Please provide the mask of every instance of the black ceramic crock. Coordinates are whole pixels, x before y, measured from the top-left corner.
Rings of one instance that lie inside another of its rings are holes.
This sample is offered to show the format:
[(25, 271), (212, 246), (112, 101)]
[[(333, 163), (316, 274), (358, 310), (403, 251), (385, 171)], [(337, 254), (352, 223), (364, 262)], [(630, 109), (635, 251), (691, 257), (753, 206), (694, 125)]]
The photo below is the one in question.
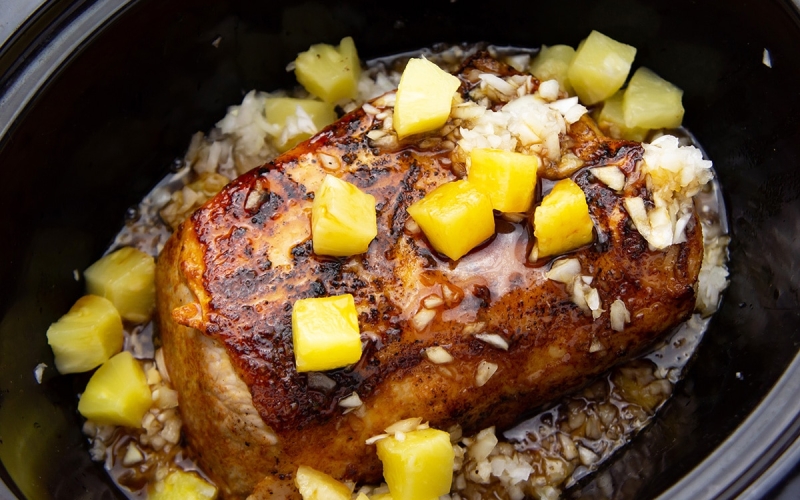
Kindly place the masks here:
[[(54, 366), (44, 332), (83, 291), (72, 275), (98, 258), (124, 223), (125, 215), (183, 153), (192, 132), (206, 130), (250, 89), (270, 90), (294, 83), (284, 66), (311, 43), (353, 36), (364, 59), (444, 43), (486, 41), (500, 45), (576, 44), (594, 28), (639, 48), (635, 65), (646, 65), (685, 90), (686, 126), (696, 135), (717, 167), (727, 204), (731, 236), (731, 285), (686, 378), (657, 420), (596, 477), (567, 494), (589, 498), (767, 498), (796, 496), (788, 483), (800, 455), (800, 358), (800, 120), (800, 19), (796, 6), (787, 0), (606, 0), (490, 1), (442, 0), (386, 2), (352, 0), (339, 2), (187, 0), (3, 0), (0, 34), (8, 38), (0, 48), (0, 462), (0, 497), (76, 499), (123, 498), (101, 467), (90, 460), (75, 405), (86, 376), (59, 376), (49, 367), (39, 385), (33, 375), (38, 362)], [(772, 68), (761, 62), (766, 48), (771, 56)]]

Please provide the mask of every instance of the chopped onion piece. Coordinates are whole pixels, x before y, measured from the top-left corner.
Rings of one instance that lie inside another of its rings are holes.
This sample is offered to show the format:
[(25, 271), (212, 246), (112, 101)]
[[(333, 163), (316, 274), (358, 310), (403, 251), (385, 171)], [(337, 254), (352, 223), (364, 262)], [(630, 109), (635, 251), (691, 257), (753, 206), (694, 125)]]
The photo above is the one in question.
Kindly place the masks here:
[(367, 445), (371, 445), (375, 443), (380, 440), (390, 436), (390, 434), (385, 433), (383, 434), (379, 434), (371, 437), (366, 440), (365, 443)]
[(620, 299), (616, 299), (610, 306), (610, 316), (611, 328), (616, 331), (623, 331), (625, 323), (629, 323), (631, 320), (630, 314), (624, 302)]
[(383, 130), (371, 130), (366, 134), (369, 139), (373, 140), (377, 140), (387, 135), (388, 132)]
[(507, 96), (512, 97), (516, 95), (516, 88), (501, 78), (495, 75), (487, 73), (484, 73), (479, 75), (480, 80), (486, 85)]
[(580, 274), (581, 270), (580, 261), (576, 258), (571, 258), (567, 259), (561, 259), (554, 262), (550, 270), (545, 275), (548, 279), (567, 284), (571, 282)]
[(589, 466), (597, 462), (599, 459), (598, 455), (589, 449), (582, 446), (578, 447), (580, 461), (584, 465)]
[(368, 103), (364, 103), (362, 106), (363, 110), (368, 114), (373, 115), (378, 115), (380, 112), (380, 110), (374, 106)]
[(430, 348), (425, 349), (425, 355), (427, 356), (428, 360), (435, 364), (443, 364), (448, 363), (453, 361), (453, 356), (444, 348), (440, 346), (428, 347)]
[(572, 124), (580, 120), (581, 117), (588, 112), (587, 108), (582, 105), (578, 104), (568, 109), (566, 113), (564, 113), (564, 119), (567, 123)]
[(627, 197), (623, 201), (626, 210), (630, 216), (637, 230), (653, 249), (663, 249), (671, 245), (673, 241), (673, 229), (671, 220), (668, 211), (662, 207), (658, 207), (654, 209), (648, 214), (644, 205), (644, 201), (638, 197)]
[(354, 392), (345, 398), (344, 398), (339, 401), (338, 405), (345, 408), (355, 408), (364, 404), (356, 392)]
[(593, 339), (588, 352), (592, 353), (600, 351), (605, 350), (605, 346), (598, 340), (597, 339)]
[(172, 383), (164, 360), (163, 349), (159, 348), (155, 353), (155, 357), (156, 365), (161, 376), (165, 380), (169, 383)]
[(604, 311), (601, 307), (601, 303), (598, 291), (595, 288), (587, 286), (584, 292), (586, 300), (587, 305), (592, 312), (593, 318), (595, 319), (599, 318)]
[(386, 433), (390, 434), (394, 434), (400, 432), (407, 433), (419, 429), (422, 424), (422, 418), (418, 417), (414, 417), (395, 422), (385, 429), (384, 429)]
[(122, 461), (122, 466), (129, 467), (141, 462), (144, 460), (144, 456), (141, 451), (137, 448), (133, 442), (130, 442), (127, 449)]
[(423, 305), (428, 309), (434, 309), (444, 304), (444, 300), (440, 295), (432, 294), (423, 299)]
[(678, 244), (683, 243), (687, 241), (685, 232), (685, 228), (687, 227), (688, 223), (692, 216), (692, 212), (688, 212), (679, 218), (676, 223), (673, 238), (673, 244)]
[(572, 97), (556, 101), (549, 104), (550, 108), (560, 112), (563, 115), (567, 113), (572, 107), (578, 105), (579, 103), (578, 97), (574, 96), (576, 97)]
[(490, 334), (480, 333), (475, 335), (475, 339), (476, 338), (480, 340), (497, 348), (508, 351), (509, 346), (508, 342), (504, 338), (497, 334)]
[(557, 80), (548, 80), (541, 83), (538, 89), (539, 95), (544, 99), (548, 101), (554, 101), (558, 99), (559, 88), (559, 84)]
[(624, 187), (626, 179), (625, 174), (616, 166), (610, 166), (590, 168), (589, 171), (598, 179), (605, 184), (611, 189), (618, 191), (622, 190)]
[(648, 214), (649, 223), (651, 230), (650, 237), (646, 238), (649, 244), (656, 249), (664, 249), (671, 245), (673, 241), (673, 228), (671, 219), (669, 213), (665, 207), (657, 207)]
[(423, 308), (412, 318), (411, 323), (415, 330), (420, 331), (425, 329), (436, 316), (436, 311), (431, 309)]
[(48, 365), (44, 363), (38, 363), (34, 370), (34, 377), (38, 384), (41, 384), (43, 379), (44, 370), (48, 367)]
[(496, 372), (498, 368), (497, 364), (492, 363), (482, 360), (479, 364), (477, 369), (476, 376), (476, 385), (480, 387), (484, 386), (488, 381)]
[(492, 451), (498, 443), (498, 440), (495, 433), (495, 427), (493, 426), (480, 431), (475, 437), (474, 443), (468, 448), (468, 455), (477, 462), (480, 462), (488, 458)]
[(479, 322), (481, 321), (467, 324), (463, 328), (462, 333), (466, 335), (470, 335), (480, 333), (485, 328), (486, 324), (485, 322)]
[(558, 436), (562, 449), (562, 456), (567, 460), (571, 460), (577, 457), (578, 453), (577, 448), (572, 440), (569, 435), (563, 433), (559, 433)]
[(411, 235), (415, 235), (420, 233), (421, 229), (417, 222), (413, 218), (409, 217), (404, 224), (404, 228), (407, 233)]

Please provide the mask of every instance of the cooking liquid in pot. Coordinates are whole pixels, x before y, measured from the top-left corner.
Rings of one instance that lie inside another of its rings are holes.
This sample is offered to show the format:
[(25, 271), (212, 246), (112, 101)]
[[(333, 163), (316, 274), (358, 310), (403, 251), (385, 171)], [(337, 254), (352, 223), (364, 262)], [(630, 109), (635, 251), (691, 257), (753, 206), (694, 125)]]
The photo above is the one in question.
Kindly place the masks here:
[[(697, 313), (668, 336), (665, 341), (648, 354), (620, 365), (595, 383), (553, 404), (496, 437), (493, 427), (471, 437), (460, 436), (460, 430), (450, 429), (454, 442), (458, 444), (456, 458), (459, 471), (454, 474), (453, 498), (487, 497), (494, 493), (500, 498), (553, 498), (595, 470), (651, 422), (656, 412), (666, 403), (685, 371), (711, 319)], [(199, 471), (180, 443), (154, 443), (152, 434), (157, 435), (169, 419), (177, 418), (177, 407), (155, 416), (150, 430), (102, 427), (87, 422), (85, 431), (93, 445), (93, 458), (104, 461), (113, 479), (130, 498), (146, 498), (148, 484), (165, 477), (167, 470), (165, 464), (173, 463), (182, 469)], [(172, 232), (159, 213), (170, 200), (170, 196), (194, 180), (191, 166), (176, 160), (177, 171), (163, 179), (130, 215), (111, 248), (133, 246), (156, 256)], [(716, 177), (695, 199), (695, 207), (702, 222), (707, 258), (724, 267), (727, 254), (727, 220)], [(150, 323), (126, 332), (125, 349), (146, 362), (145, 369), (156, 369), (157, 338)], [(453, 70), (471, 47), (452, 47), (447, 50), (423, 52), (427, 57)], [(366, 73), (372, 77), (403, 64), (410, 54), (370, 61)], [(526, 49), (488, 47), (499, 58), (525, 58), (536, 51)], [(499, 440), (487, 457), (476, 460), (470, 450), (494, 441)], [(699, 146), (686, 130), (671, 131), (684, 143)], [(524, 235), (527, 230), (523, 223), (511, 223), (515, 234)], [(133, 445), (140, 453), (142, 458), (130, 456)], [(170, 387), (166, 381), (158, 381), (153, 387)], [(163, 413), (169, 415), (159, 423)], [(369, 493), (371, 486), (362, 490)]]

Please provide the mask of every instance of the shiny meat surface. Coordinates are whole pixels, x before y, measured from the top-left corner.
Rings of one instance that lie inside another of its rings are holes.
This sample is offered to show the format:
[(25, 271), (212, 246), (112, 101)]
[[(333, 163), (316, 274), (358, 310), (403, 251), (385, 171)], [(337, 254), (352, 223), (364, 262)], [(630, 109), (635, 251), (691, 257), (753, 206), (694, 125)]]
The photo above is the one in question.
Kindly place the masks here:
[[(441, 184), (458, 178), (459, 167), (451, 161), (452, 143), (437, 135), (411, 137), (392, 147), (378, 146), (365, 134), (381, 126), (380, 119), (360, 108), (273, 162), (239, 177), (188, 219), (172, 237), (158, 260), (159, 325), (168, 369), (179, 395), (187, 442), (226, 498), (243, 498), (255, 490), (255, 499), (296, 495), (291, 485), (297, 465), (308, 465), (344, 480), (380, 482), (382, 468), (373, 448), (364, 441), (398, 420), (417, 416), (444, 430), (457, 423), (470, 433), (491, 425), (507, 428), (527, 412), (591, 380), (616, 363), (644, 350), (693, 311), (694, 289), (703, 255), (701, 228), (695, 217), (687, 228), (687, 242), (654, 253), (633, 226), (622, 205), (622, 196), (647, 196), (644, 180), (638, 178), (641, 144), (604, 138), (588, 116), (570, 126), (561, 148), (583, 160), (585, 166), (618, 165), (629, 177), (623, 194), (613, 192), (583, 168), (571, 176), (583, 188), (597, 232), (594, 243), (569, 255), (580, 259), (582, 274), (591, 277), (605, 311), (597, 320), (574, 303), (564, 285), (546, 278), (547, 263), (527, 263), (532, 243), (528, 221), (513, 223), (498, 218), (496, 236), (455, 263), (439, 255), (407, 223), (406, 207)], [(353, 293), (358, 313), (365, 353), (355, 366), (324, 373), (327, 378), (296, 372), (292, 350), (291, 311), (295, 299)], [(378, 235), (366, 254), (340, 259), (316, 256), (312, 251), (310, 217), (313, 195), (327, 172), (349, 181), (377, 199)], [(509, 75), (513, 70), (480, 53), (459, 71), (465, 97), (475, 71)], [(616, 299), (624, 300), (632, 319), (620, 333), (611, 329), (608, 309)], [(415, 323), (414, 318), (431, 295), (443, 298), (429, 324)], [(443, 345), (455, 360), (441, 366), (426, 359), (425, 348)], [(348, 413), (338, 403), (355, 392), (364, 406)], [(507, 351), (475, 337), (482, 333), (500, 335), (508, 345)], [(481, 386), (475, 375), (488, 363), (497, 365), (497, 372)], [(559, 176), (546, 165), (540, 175), (550, 178)]]

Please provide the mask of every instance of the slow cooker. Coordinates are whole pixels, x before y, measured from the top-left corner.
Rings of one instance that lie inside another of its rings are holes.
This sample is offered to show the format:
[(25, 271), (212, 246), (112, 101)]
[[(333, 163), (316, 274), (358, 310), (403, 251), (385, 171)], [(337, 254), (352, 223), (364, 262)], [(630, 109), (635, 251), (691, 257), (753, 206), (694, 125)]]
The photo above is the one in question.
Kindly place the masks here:
[(526, 47), (566, 43), (574, 46), (594, 28), (637, 47), (637, 64), (646, 65), (685, 90), (686, 124), (715, 163), (727, 207), (730, 233), (730, 285), (686, 377), (654, 423), (598, 473), (565, 493), (569, 498), (796, 498), (800, 441), (800, 139), (800, 3), (783, 0), (617, 0), (499, 1), (437, 0), (384, 3), (371, 1), (123, 0), (5, 0), (0, 9), (0, 289), (0, 498), (123, 498), (100, 464), (91, 462), (76, 405), (87, 376), (60, 376), (50, 367), (39, 384), (33, 373), (39, 362), (54, 366), (44, 332), (83, 292), (73, 275), (101, 256), (133, 207), (183, 154), (191, 134), (207, 129), (250, 89), (270, 90), (294, 84), (284, 66), (310, 44), (353, 36), (364, 59), (448, 43), (477, 42)]

